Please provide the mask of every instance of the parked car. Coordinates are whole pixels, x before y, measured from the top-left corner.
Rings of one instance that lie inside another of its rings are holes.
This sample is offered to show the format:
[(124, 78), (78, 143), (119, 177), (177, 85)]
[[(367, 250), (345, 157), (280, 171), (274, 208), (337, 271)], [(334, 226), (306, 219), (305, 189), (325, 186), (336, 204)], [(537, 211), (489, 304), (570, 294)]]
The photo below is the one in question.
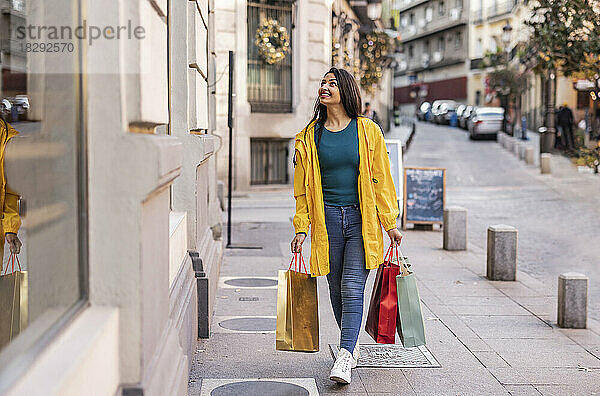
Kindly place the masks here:
[(11, 116), (12, 104), (8, 99), (4, 98), (0, 101), (0, 116), (6, 120), (11, 120)]
[(462, 129), (468, 130), (468, 122), (472, 114), (475, 107), (470, 105), (467, 105), (458, 117), (458, 121), (459, 127), (464, 128)]
[(27, 95), (16, 95), (13, 101), (13, 106), (15, 106), (17, 111), (19, 121), (20, 120), (26, 120), (28, 117), (28, 113), (30, 108), (30, 104), (29, 99)]
[(441, 104), (438, 113), (438, 124), (444, 124), (449, 125), (453, 116), (456, 112), (457, 107), (457, 103), (453, 101), (448, 101)]
[(504, 109), (499, 107), (482, 107), (476, 109), (470, 121), (469, 126), (470, 139), (475, 139), (483, 135), (490, 136), (496, 138), (498, 132), (502, 130), (504, 115)]
[(431, 121), (435, 123), (441, 123), (440, 113), (441, 107), (444, 103), (448, 103), (450, 102), (455, 103), (454, 101), (450, 100), (437, 100), (432, 103), (431, 110)]
[(431, 104), (428, 102), (423, 102), (419, 107), (416, 112), (416, 115), (419, 120), (424, 121), (427, 119), (427, 115), (431, 108)]
[(461, 116), (464, 110), (466, 109), (467, 105), (463, 104), (459, 104), (456, 109), (457, 118), (458, 120)]

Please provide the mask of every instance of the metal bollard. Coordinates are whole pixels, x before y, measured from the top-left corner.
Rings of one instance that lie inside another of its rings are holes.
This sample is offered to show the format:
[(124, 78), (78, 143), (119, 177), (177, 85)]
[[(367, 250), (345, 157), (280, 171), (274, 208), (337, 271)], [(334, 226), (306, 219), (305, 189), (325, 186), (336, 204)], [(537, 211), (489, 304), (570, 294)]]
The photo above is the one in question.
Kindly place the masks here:
[(569, 272), (559, 275), (558, 282), (558, 302), (557, 323), (559, 327), (566, 328), (574, 328), (581, 329), (586, 328), (587, 324), (588, 277), (582, 274), (573, 272)]
[(540, 161), (540, 165), (541, 173), (544, 174), (550, 174), (551, 172), (551, 161), (552, 155), (548, 153), (542, 153), (541, 156)]
[(491, 280), (513, 281), (516, 280), (517, 252), (517, 229), (511, 226), (501, 224), (490, 226), (487, 231), (487, 278)]
[(466, 208), (455, 206), (444, 208), (443, 215), (443, 249), (448, 250), (467, 250), (467, 212)]

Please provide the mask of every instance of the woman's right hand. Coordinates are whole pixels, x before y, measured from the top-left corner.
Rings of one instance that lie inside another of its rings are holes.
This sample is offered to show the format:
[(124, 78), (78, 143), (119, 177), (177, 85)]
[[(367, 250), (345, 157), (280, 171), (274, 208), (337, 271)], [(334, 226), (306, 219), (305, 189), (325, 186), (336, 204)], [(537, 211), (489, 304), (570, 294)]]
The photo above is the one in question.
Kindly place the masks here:
[(291, 243), (291, 249), (292, 253), (300, 253), (302, 250), (302, 244), (304, 241), (306, 237), (306, 235), (302, 233), (297, 233), (299, 234), (296, 234)]

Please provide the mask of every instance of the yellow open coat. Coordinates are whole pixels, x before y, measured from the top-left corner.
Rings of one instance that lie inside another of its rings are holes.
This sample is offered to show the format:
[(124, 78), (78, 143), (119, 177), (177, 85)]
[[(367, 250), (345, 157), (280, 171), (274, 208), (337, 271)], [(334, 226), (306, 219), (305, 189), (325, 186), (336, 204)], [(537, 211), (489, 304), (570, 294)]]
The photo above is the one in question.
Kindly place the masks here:
[[(357, 122), (359, 147), (359, 165), (358, 190), (362, 221), (362, 231), (367, 269), (376, 269), (383, 261), (384, 239), (380, 224), (387, 230), (397, 227), (396, 221), (399, 214), (396, 192), (390, 171), (390, 163), (382, 133), (378, 125), (367, 118), (359, 117)], [(314, 121), (295, 136), (295, 153), (294, 196), (296, 200), (296, 211), (293, 221), (296, 233), (301, 232), (308, 233), (309, 226), (312, 226), (310, 266), (312, 276), (321, 276), (329, 274), (329, 246), (325, 220), (324, 205), (318, 156), (314, 139)]]
[(19, 194), (9, 188), (6, 182), (4, 163), (6, 146), (10, 139), (19, 134), (11, 125), (0, 120), (0, 197), (1, 221), (2, 231), (0, 235), (0, 250), (4, 247), (4, 235), (8, 232), (17, 233), (21, 224), (21, 220), (18, 211), (18, 206)]

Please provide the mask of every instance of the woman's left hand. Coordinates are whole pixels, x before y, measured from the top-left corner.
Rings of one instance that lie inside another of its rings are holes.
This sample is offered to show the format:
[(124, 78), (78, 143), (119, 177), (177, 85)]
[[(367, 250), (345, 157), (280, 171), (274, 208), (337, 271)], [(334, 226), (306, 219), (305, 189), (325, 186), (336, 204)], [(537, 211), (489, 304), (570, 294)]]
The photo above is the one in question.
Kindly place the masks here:
[(397, 228), (393, 228), (387, 231), (387, 232), (390, 238), (390, 243), (393, 245), (399, 245), (401, 241), (403, 236)]
[(5, 237), (6, 241), (8, 244), (10, 249), (10, 253), (15, 254), (19, 254), (21, 249), (22, 244), (20, 240), (17, 235), (18, 234), (12, 233), (6, 233)]

